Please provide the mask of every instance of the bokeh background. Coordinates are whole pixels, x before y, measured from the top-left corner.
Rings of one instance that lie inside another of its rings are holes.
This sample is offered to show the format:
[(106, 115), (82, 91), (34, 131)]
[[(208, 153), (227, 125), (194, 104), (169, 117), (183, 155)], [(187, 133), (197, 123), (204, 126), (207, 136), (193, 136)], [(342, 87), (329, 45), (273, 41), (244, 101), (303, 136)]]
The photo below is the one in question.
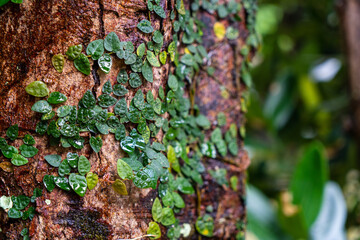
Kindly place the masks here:
[(246, 99), (248, 105), (245, 146), (252, 160), (248, 173), (248, 192), (247, 196), (248, 216), (247, 239), (314, 239), (325, 240), (360, 239), (360, 195), (359, 146), (355, 140), (352, 119), (350, 92), (344, 42), (341, 23), (337, 12), (336, 1), (328, 0), (259, 0), (256, 29), (262, 43), (252, 62), (252, 72), (253, 84)]

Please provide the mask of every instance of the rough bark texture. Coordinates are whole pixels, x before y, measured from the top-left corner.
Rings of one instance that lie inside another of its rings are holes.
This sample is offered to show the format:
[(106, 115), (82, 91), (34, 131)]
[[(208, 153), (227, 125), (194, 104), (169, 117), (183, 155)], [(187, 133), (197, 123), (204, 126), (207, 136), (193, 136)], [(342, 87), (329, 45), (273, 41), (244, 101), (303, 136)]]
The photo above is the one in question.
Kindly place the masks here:
[(353, 108), (353, 115), (354, 121), (353, 125), (357, 135), (358, 142), (360, 143), (360, 78), (359, 80), (360, 72), (359, 64), (360, 60), (360, 46), (359, 42), (360, 34), (360, 2), (356, 0), (342, 0), (338, 2), (338, 7), (343, 27), (342, 27), (344, 35), (345, 44), (347, 53), (348, 70), (348, 74), (350, 82), (350, 86), (351, 96)]
[[(27, 133), (35, 135), (34, 128), (40, 116), (32, 112), (30, 108), (36, 99), (25, 92), (26, 85), (37, 80), (45, 81), (51, 91), (59, 91), (68, 96), (68, 104), (76, 105), (86, 90), (91, 89), (99, 96), (103, 84), (109, 79), (114, 85), (119, 68), (126, 66), (119, 60), (114, 60), (115, 66), (107, 76), (94, 64), (91, 76), (86, 76), (77, 71), (70, 61), (66, 61), (63, 74), (57, 73), (51, 64), (52, 54), (65, 53), (69, 45), (80, 44), (86, 47), (90, 41), (101, 38), (111, 31), (116, 32), (121, 41), (132, 41), (136, 46), (149, 40), (149, 36), (138, 31), (136, 25), (140, 20), (148, 17), (146, 2), (141, 0), (88, 0), (49, 1), (33, 0), (25, 0), (23, 4), (8, 4), (0, 8), (0, 77), (2, 84), (0, 90), (0, 136), (5, 137), (5, 129), (14, 124), (19, 124), (21, 137)], [(96, 188), (87, 192), (86, 196), (81, 198), (75, 194), (56, 189), (51, 194), (44, 190), (42, 197), (37, 200), (36, 215), (31, 222), (25, 221), (29, 226), (31, 239), (124, 239), (137, 237), (144, 234), (151, 219), (151, 207), (157, 191), (149, 189), (142, 190), (135, 187), (131, 182), (126, 182), (129, 196), (120, 196), (115, 193), (106, 181), (100, 181)], [(204, 44), (211, 57), (211, 65), (216, 68), (215, 80), (202, 71), (196, 76), (196, 101), (202, 113), (208, 116), (211, 122), (215, 122), (217, 112), (224, 111), (227, 117), (227, 124), (221, 130), (226, 131), (231, 123), (243, 124), (243, 116), (241, 112), (239, 101), (242, 89), (239, 78), (240, 65), (242, 60), (237, 51), (247, 36), (247, 32), (244, 21), (235, 25), (240, 31), (240, 39), (231, 42), (216, 40), (212, 28), (216, 20), (216, 14), (201, 12), (201, 20), (206, 26), (204, 33)], [(249, 163), (246, 152), (241, 148), (238, 157), (225, 162), (218, 159), (203, 159), (206, 169), (221, 167), (228, 169), (229, 176), (235, 175), (239, 176), (238, 193), (217, 185), (208, 174), (204, 174), (204, 184), (201, 188), (201, 214), (205, 213), (205, 207), (211, 204), (214, 208), (215, 229), (214, 238), (221, 239), (234, 238), (237, 231), (235, 224), (237, 220), (245, 220), (244, 186), (245, 170)], [(50, 174), (57, 171), (46, 163), (43, 157), (49, 154), (61, 154), (64, 159), (69, 150), (58, 147), (50, 147), (46, 136), (36, 136), (36, 143), (39, 153), (24, 166), (17, 167), (10, 173), (0, 170), (0, 195), (31, 195), (35, 187), (43, 188), (42, 179), (45, 174)], [(89, 158), (92, 165), (91, 171), (97, 173), (100, 179), (114, 180), (116, 176), (116, 160), (124, 155), (112, 134), (103, 136), (104, 144), (99, 154), (94, 153), (88, 145), (78, 153)], [(4, 211), (0, 209), (0, 239), (19, 239), (24, 221), (9, 219)], [(175, 2), (161, 0), (168, 17), (164, 20), (151, 13), (152, 26), (164, 32), (164, 46), (168, 46), (172, 37), (172, 23), (169, 16)], [(165, 85), (171, 64), (154, 69), (154, 84), (147, 83), (141, 87), (146, 90), (152, 90), (155, 97), (160, 85)], [(194, 224), (197, 217), (197, 195), (186, 196), (187, 207), (178, 214), (182, 220)], [(220, 85), (224, 85), (231, 95), (227, 100), (221, 96)], [(128, 101), (132, 100), (135, 90), (126, 95)], [(23, 142), (18, 138), (13, 145), (19, 147)], [(0, 162), (9, 161), (1, 155)], [(46, 198), (52, 201), (48, 206), (45, 202)], [(222, 20), (226, 26), (230, 23), (226, 20)], [(167, 230), (163, 227), (163, 237)], [(240, 13), (244, 20), (245, 12)], [(197, 238), (195, 232), (191, 238)], [(242, 146), (240, 138), (238, 143)]]

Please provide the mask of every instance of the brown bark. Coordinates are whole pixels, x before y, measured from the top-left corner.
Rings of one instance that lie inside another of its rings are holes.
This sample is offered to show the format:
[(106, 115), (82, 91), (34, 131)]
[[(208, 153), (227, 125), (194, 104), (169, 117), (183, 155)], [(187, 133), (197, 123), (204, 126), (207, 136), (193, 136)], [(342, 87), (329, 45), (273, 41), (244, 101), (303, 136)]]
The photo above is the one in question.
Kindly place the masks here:
[[(43, 188), (42, 183), (43, 176), (56, 171), (47, 164), (43, 157), (49, 154), (60, 154), (64, 158), (69, 150), (58, 147), (50, 147), (46, 136), (37, 136), (34, 131), (39, 115), (34, 114), (30, 108), (37, 99), (28, 95), (24, 89), (30, 82), (41, 80), (46, 83), (51, 91), (59, 91), (68, 96), (67, 104), (76, 105), (86, 90), (91, 89), (99, 95), (103, 84), (109, 79), (114, 85), (119, 68), (126, 66), (120, 61), (113, 59), (114, 65), (109, 75), (105, 75), (95, 67), (90, 76), (86, 76), (77, 71), (70, 61), (66, 61), (63, 74), (57, 73), (51, 65), (52, 54), (65, 53), (69, 45), (82, 44), (85, 49), (89, 42), (103, 37), (113, 30), (122, 41), (132, 41), (135, 46), (148, 41), (150, 37), (138, 31), (136, 25), (140, 20), (148, 17), (146, 2), (141, 0), (109, 0), (91, 1), (79, 0), (55, 1), (25, 0), (23, 4), (19, 5), (10, 3), (0, 8), (0, 77), (2, 84), (0, 91), (0, 136), (5, 137), (5, 129), (14, 124), (19, 124), (21, 136), (30, 133), (36, 136), (36, 144), (39, 152), (27, 165), (14, 168), (14, 172), (8, 173), (0, 169), (0, 195), (31, 195), (35, 187)], [(119, 239), (134, 238), (144, 234), (151, 219), (151, 204), (157, 194), (156, 190), (136, 188), (131, 182), (126, 182), (129, 196), (120, 196), (115, 193), (106, 181), (116, 179), (116, 160), (124, 155), (113, 135), (103, 136), (104, 144), (99, 154), (94, 153), (88, 144), (79, 153), (88, 157), (92, 165), (91, 171), (97, 173), (101, 180), (95, 189), (87, 192), (85, 197), (81, 198), (75, 194), (56, 189), (51, 194), (44, 190), (42, 198), (38, 198), (36, 208), (37, 214), (31, 222), (27, 221), (32, 239)], [(221, 111), (227, 115), (227, 124), (221, 130), (226, 131), (231, 123), (236, 123), (239, 127), (243, 122), (239, 99), (242, 91), (238, 74), (242, 59), (237, 51), (244, 43), (247, 33), (244, 21), (233, 25), (240, 30), (240, 38), (230, 42), (226, 40), (220, 41), (214, 36), (212, 28), (216, 20), (216, 15), (201, 11), (200, 18), (206, 26), (204, 33), (204, 44), (211, 56), (211, 65), (216, 68), (215, 78), (208, 76), (204, 70), (197, 74), (196, 101), (202, 113), (208, 116), (211, 122), (215, 122), (217, 113)], [(200, 188), (201, 206), (197, 206), (197, 195), (185, 196), (187, 207), (177, 215), (184, 222), (194, 224), (198, 215), (197, 209), (203, 214), (207, 205), (213, 205), (215, 224), (214, 239), (234, 238), (236, 231), (236, 220), (245, 221), (244, 184), (245, 170), (249, 163), (246, 152), (241, 148), (238, 157), (225, 161), (218, 159), (203, 159), (206, 168), (225, 167), (228, 171), (228, 176), (236, 175), (239, 177), (238, 192), (217, 185), (208, 174), (204, 174), (204, 185)], [(0, 209), (0, 239), (19, 239), (24, 220), (10, 220), (4, 211)], [(166, 11), (168, 17), (164, 20), (151, 13), (151, 19), (154, 29), (161, 29), (165, 35), (164, 44), (166, 48), (172, 40), (172, 23), (169, 16), (175, 2), (162, 0), (161, 3)], [(164, 86), (171, 67), (169, 63), (159, 68), (154, 69), (154, 84), (147, 83), (141, 87), (146, 91), (152, 90), (155, 97), (159, 86)], [(220, 85), (224, 85), (231, 95), (227, 100), (221, 97)], [(126, 96), (127, 100), (131, 100), (135, 92), (131, 90)], [(18, 148), (23, 142), (17, 139), (14, 145)], [(46, 199), (52, 200), (49, 206), (45, 203)], [(228, 20), (221, 20), (226, 25), (230, 24)], [(7, 160), (1, 155), (0, 162)], [(163, 237), (167, 230), (163, 227)], [(244, 20), (245, 13), (240, 13)], [(197, 238), (195, 233), (191, 238)], [(242, 146), (240, 138), (238, 143)]]
[(359, 66), (360, 58), (360, 45), (359, 41), (360, 37), (360, 2), (355, 0), (342, 0), (338, 2), (338, 7), (342, 24), (347, 55), (348, 74), (350, 82), (350, 88), (353, 110), (353, 127), (357, 136), (357, 139), (360, 144), (360, 70)]

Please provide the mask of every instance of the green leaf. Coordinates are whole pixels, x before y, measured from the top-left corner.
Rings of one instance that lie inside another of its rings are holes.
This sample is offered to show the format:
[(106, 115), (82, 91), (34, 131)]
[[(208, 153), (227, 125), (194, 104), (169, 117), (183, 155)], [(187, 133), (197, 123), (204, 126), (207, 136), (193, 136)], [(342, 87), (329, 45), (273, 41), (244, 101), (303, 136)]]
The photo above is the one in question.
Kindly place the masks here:
[(79, 157), (77, 153), (73, 153), (69, 152), (67, 154), (67, 160), (69, 165), (73, 168), (77, 168), (78, 164)]
[(64, 72), (63, 71), (65, 60), (63, 55), (61, 54), (57, 54), (53, 56), (51, 60), (52, 60), (52, 64), (56, 71), (60, 73)]
[(180, 165), (177, 158), (176, 157), (175, 151), (173, 147), (170, 145), (168, 145), (167, 154), (167, 158), (170, 164), (171, 168), (175, 170), (175, 171), (179, 173), (180, 171)]
[(44, 97), (48, 95), (49, 94), (49, 90), (46, 85), (46, 84), (40, 81), (35, 81), (31, 83), (25, 88), (25, 90), (26, 92), (31, 95), (37, 97)]
[(196, 230), (202, 235), (207, 237), (211, 237), (213, 234), (214, 227), (214, 223), (213, 219), (210, 215), (206, 214), (202, 217), (198, 217), (196, 223)]
[(307, 228), (309, 228), (315, 220), (320, 210), (324, 191), (325, 184), (328, 178), (329, 172), (327, 162), (324, 155), (325, 151), (324, 146), (318, 142), (312, 142), (304, 151), (304, 153), (297, 166), (291, 180), (290, 187), (293, 197), (293, 203), (299, 205), (302, 210)]
[(82, 197), (85, 195), (87, 188), (87, 182), (85, 177), (80, 175), (74, 174), (76, 173), (71, 173), (69, 177), (69, 183), (71, 187), (78, 195)]
[(55, 167), (59, 167), (61, 162), (61, 160), (62, 160), (60, 155), (52, 154), (54, 155), (47, 155), (44, 157), (47, 162), (52, 166)]
[(66, 53), (66, 54), (70, 60), (74, 60), (78, 58), (80, 56), (82, 49), (82, 45), (80, 44), (78, 45), (68, 47), (68, 49)]
[(156, 142), (153, 142), (151, 147), (156, 150), (159, 151), (165, 151), (166, 150), (164, 145), (160, 143)]
[(193, 194), (195, 191), (191, 184), (186, 178), (182, 177), (178, 177), (176, 180), (176, 181), (178, 185), (178, 190), (185, 194)]
[(17, 148), (13, 147), (14, 146), (7, 145), (6, 148), (5, 146), (3, 150), (2, 148), (2, 153), (4, 156), (4, 157), (8, 158), (12, 158), (14, 154), (17, 154), (18, 152)]
[(112, 60), (111, 56), (107, 53), (106, 53), (98, 59), (98, 63), (101, 70), (107, 74), (110, 72), (112, 65)]
[(226, 30), (226, 37), (231, 40), (234, 40), (238, 38), (239, 36), (239, 31), (236, 29), (230, 26), (230, 28), (229, 26)]
[(30, 202), (30, 198), (24, 195), (21, 195), (17, 196), (12, 196), (13, 208), (17, 210), (22, 210), (26, 208), (29, 204)]
[(134, 104), (139, 110), (143, 110), (145, 106), (145, 103), (144, 96), (141, 89), (139, 89), (136, 93), (133, 99)]
[(121, 140), (120, 145), (123, 150), (128, 153), (130, 153), (134, 152), (135, 148), (135, 139), (134, 139), (131, 137), (128, 136), (126, 137), (125, 138)]
[(176, 50), (176, 45), (175, 41), (174, 41), (170, 43), (168, 47), (168, 52), (170, 56), (171, 61), (174, 61), (175, 60)]
[(173, 90), (174, 91), (176, 91), (178, 88), (178, 81), (176, 77), (177, 76), (175, 76), (171, 74), (170, 76), (169, 74), (168, 84), (169, 88)]
[(31, 146), (24, 144), (20, 146), (19, 149), (21, 152), (21, 154), (22, 156), (30, 158), (35, 156), (38, 152), (38, 149), (32, 146)]
[(99, 136), (96, 137), (92, 136), (89, 141), (91, 147), (94, 151), (94, 152), (98, 153), (100, 151), (103, 144), (101, 137)]
[[(28, 134), (26, 134), (23, 139), (23, 142), (28, 145), (34, 145), (36, 143), (35, 140), (32, 135)], [(1, 147), (0, 145), (0, 149), (2, 149)]]
[(127, 110), (127, 103), (125, 98), (122, 98), (115, 104), (114, 111), (115, 114), (120, 116), (121, 117), (126, 116)]
[(91, 55), (92, 59), (95, 60), (99, 59), (103, 54), (104, 52), (104, 40), (102, 39), (97, 39), (99, 40), (95, 40), (89, 43), (88, 47), (86, 49), (86, 53), (87, 55)]
[(8, 217), (11, 218), (18, 219), (16, 218), (21, 218), (23, 214), (21, 211), (14, 209), (16, 208), (11, 208), (8, 212)]
[(57, 113), (58, 117), (64, 117), (68, 116), (71, 112), (72, 110), (72, 106), (64, 105), (66, 106), (62, 106), (57, 109)]
[(127, 58), (126, 58), (124, 63), (127, 65), (131, 65), (135, 63), (137, 59), (137, 57), (135, 53), (129, 53)]
[(116, 130), (115, 133), (115, 139), (119, 141), (125, 138), (126, 137), (126, 133), (125, 126), (121, 124)]
[(134, 175), (132, 169), (126, 162), (121, 159), (118, 159), (117, 164), (117, 170), (119, 177), (125, 180), (129, 180), (133, 179)]
[(161, 6), (157, 5), (154, 5), (153, 9), (157, 15), (164, 19), (166, 18), (166, 14), (164, 10)]
[(142, 58), (144, 56), (146, 49), (145, 43), (143, 43), (139, 45), (137, 49), (137, 53), (138, 57)]
[(51, 175), (45, 175), (43, 179), (43, 181), (44, 185), (49, 192), (53, 192), (52, 191), (55, 187), (54, 177)]
[(4, 5), (10, 1), (11, 0), (0, 0), (0, 7)]
[(112, 87), (110, 80), (109, 80), (103, 85), (102, 92), (104, 94), (111, 94), (113, 90)]
[(201, 153), (208, 157), (212, 158), (216, 158), (216, 150), (215, 145), (210, 142), (206, 143), (203, 143), (201, 146)]
[(164, 90), (162, 86), (160, 86), (159, 89), (158, 94), (159, 92), (159, 97), (163, 100), (165, 96)]
[(115, 192), (121, 195), (128, 195), (127, 188), (126, 190), (126, 185), (121, 180), (117, 179), (116, 179), (114, 183), (113, 182), (112, 186)]
[(127, 82), (129, 78), (129, 77), (125, 69), (124, 69), (120, 70), (120, 71), (117, 77), (117, 79), (118, 83), (122, 83), (123, 84), (127, 83)]
[(64, 177), (54, 177), (54, 181), (55, 185), (59, 187), (61, 189), (66, 190), (64, 191), (69, 191), (71, 190), (71, 186), (69, 184), (68, 178)]
[(149, 228), (147, 230), (147, 234), (150, 235), (154, 235), (149, 238), (151, 239), (157, 239), (161, 238), (161, 230), (159, 226), (156, 222), (150, 222), (149, 224)]
[(98, 181), (98, 175), (94, 173), (90, 172), (89, 173), (88, 172), (86, 176), (87, 186), (89, 190), (92, 190), (97, 185)]
[(162, 201), (164, 205), (164, 206), (169, 207), (171, 207), (171, 209), (174, 205), (174, 201), (173, 196), (170, 191), (167, 191), (165, 195), (163, 196), (162, 197)]
[(184, 64), (188, 66), (194, 66), (195, 64), (193, 56), (190, 54), (184, 54), (181, 58), (180, 62), (181, 61)]
[(12, 156), (11, 163), (16, 166), (20, 166), (24, 165), (28, 163), (28, 160), (24, 157), (19, 154), (16, 153), (12, 154)]
[(121, 43), (116, 33), (112, 32), (110, 32), (106, 37), (104, 42), (104, 46), (107, 51), (112, 52), (116, 52), (120, 50), (121, 48)]
[(103, 94), (98, 97), (99, 102), (98, 103), (100, 107), (107, 108), (115, 104), (117, 100), (117, 99), (107, 94)]
[(78, 172), (82, 175), (84, 175), (88, 173), (91, 169), (91, 165), (87, 158), (84, 156), (80, 156), (78, 162)]
[(58, 172), (60, 176), (69, 175), (71, 171), (71, 168), (69, 164), (67, 159), (64, 159), (60, 164), (58, 170)]
[(181, 196), (176, 192), (172, 192), (173, 199), (175, 207), (179, 208), (183, 208), (185, 207), (185, 203)]
[(13, 142), (18, 136), (18, 124), (16, 124), (11, 126), (7, 129), (6, 134)]
[(89, 60), (84, 54), (80, 54), (80, 56), (74, 60), (74, 64), (75, 68), (81, 72), (86, 75), (89, 75), (91, 70), (91, 68)]
[(51, 111), (42, 115), (41, 120), (46, 121), (52, 119), (54, 116), (55, 118), (55, 112), (53, 111)]
[(52, 108), (48, 102), (44, 100), (39, 100), (41, 101), (37, 101), (32, 107), (31, 110), (39, 113), (47, 113), (51, 111), (52, 109)]
[(161, 222), (162, 216), (162, 206), (160, 201), (158, 197), (156, 197), (152, 206), (152, 215), (153, 219), (157, 222)]
[(59, 92), (52, 92), (47, 100), (49, 102), (47, 103), (53, 104), (57, 104), (64, 103), (67, 99), (67, 97), (63, 94)]
[(224, 185), (228, 186), (228, 182), (226, 177), (227, 173), (227, 170), (223, 168), (218, 168), (215, 170), (209, 170), (209, 173), (214, 180), (220, 185)]
[(156, 67), (160, 67), (160, 63), (155, 55), (152, 51), (147, 51), (147, 59), (152, 66)]
[(167, 52), (166, 51), (162, 51), (159, 55), (159, 59), (160, 61), (163, 65), (166, 64), (167, 56)]
[(146, 81), (147, 80), (149, 82), (153, 82), (153, 73), (152, 68), (149, 64), (146, 60), (142, 66), (141, 70), (142, 74)]
[(230, 181), (230, 185), (232, 189), (232, 190), (236, 192), (237, 191), (238, 181), (238, 177), (234, 175), (235, 176), (231, 176)]
[(177, 10), (179, 14), (184, 15), (186, 14), (185, 7), (183, 1), (184, 0), (177, 0), (176, 7)]
[(130, 77), (129, 83), (132, 88), (136, 88), (141, 86), (142, 84), (142, 82), (139, 75), (136, 73), (132, 73), (131, 72)]
[(90, 90), (87, 90), (81, 100), (82, 104), (84, 107), (90, 109), (88, 108), (93, 108), (95, 106), (96, 102), (96, 100), (93, 94)]
[(144, 168), (137, 172), (138, 173), (134, 176), (134, 180), (133, 181), (135, 186), (136, 186), (139, 188), (147, 188), (152, 187), (150, 188), (156, 189), (157, 182), (157, 178), (156, 174), (154, 170), (149, 168)]
[(145, 20), (141, 20), (138, 24), (137, 26), (139, 30), (140, 30), (145, 33), (149, 33), (153, 32), (153, 27), (152, 27), (150, 22), (149, 21), (144, 19)]
[(169, 226), (175, 223), (176, 220), (172, 209), (170, 208), (163, 208), (162, 211), (162, 217), (161, 221), (162, 225), (167, 226)]
[(163, 37), (162, 33), (158, 30), (156, 30), (153, 35), (153, 38), (152, 38), (155, 43), (162, 43), (163, 41)]
[(197, 125), (205, 129), (209, 129), (211, 125), (210, 121), (207, 118), (207, 117), (201, 114), (198, 116), (197, 116), (195, 120)]
[(68, 137), (74, 137), (78, 135), (79, 133), (78, 127), (76, 125), (72, 124), (66, 124), (68, 123), (64, 124), (60, 130), (60, 132), (63, 136)]
[(119, 84), (115, 84), (113, 89), (114, 95), (122, 97), (120, 96), (122, 96), (126, 95), (128, 92), (128, 90), (123, 85)]

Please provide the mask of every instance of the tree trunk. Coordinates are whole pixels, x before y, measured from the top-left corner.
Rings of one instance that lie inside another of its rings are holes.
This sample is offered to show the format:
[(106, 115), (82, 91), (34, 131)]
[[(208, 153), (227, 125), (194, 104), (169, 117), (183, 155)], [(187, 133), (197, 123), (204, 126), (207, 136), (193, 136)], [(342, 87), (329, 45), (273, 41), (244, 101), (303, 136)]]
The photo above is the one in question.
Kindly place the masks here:
[[(57, 91), (64, 93), (68, 97), (67, 104), (76, 106), (85, 92), (90, 89), (99, 97), (104, 83), (109, 79), (113, 85), (120, 68), (126, 67), (122, 61), (113, 59), (113, 68), (109, 74), (105, 74), (93, 63), (91, 75), (86, 76), (75, 69), (71, 62), (66, 60), (63, 73), (59, 73), (52, 67), (51, 58), (54, 54), (65, 53), (69, 46), (79, 44), (83, 45), (83, 50), (93, 40), (102, 39), (110, 32), (115, 32), (122, 41), (132, 41), (136, 47), (140, 44), (151, 40), (151, 35), (140, 32), (136, 27), (139, 21), (149, 17), (146, 1), (140, 0), (78, 0), (56, 1), (25, 0), (22, 4), (9, 3), (0, 8), (0, 77), (2, 84), (0, 91), (0, 136), (5, 137), (5, 131), (10, 125), (18, 124), (20, 129), (19, 138), (30, 132), (35, 138), (39, 153), (24, 166), (14, 167), (12, 172), (7, 172), (0, 169), (0, 195), (10, 196), (24, 194), (30, 197), (35, 187), (43, 189), (43, 195), (36, 200), (36, 216), (31, 220), (9, 219), (5, 211), (0, 210), (0, 239), (20, 239), (20, 231), (28, 226), (31, 239), (128, 239), (144, 235), (152, 218), (151, 209), (153, 201), (157, 195), (157, 190), (136, 188), (131, 181), (126, 181), (129, 196), (120, 196), (114, 192), (107, 180), (117, 179), (116, 160), (125, 156), (113, 134), (103, 135), (103, 147), (97, 155), (91, 148), (86, 140), (84, 149), (77, 151), (88, 158), (92, 164), (91, 172), (97, 173), (100, 180), (97, 186), (83, 197), (56, 188), (50, 193), (44, 189), (42, 181), (44, 175), (58, 173), (44, 161), (44, 155), (59, 154), (64, 158), (69, 149), (49, 145), (47, 136), (40, 136), (35, 133), (35, 128), (40, 116), (31, 111), (31, 107), (38, 99), (26, 94), (25, 87), (31, 82), (40, 80), (46, 83), (50, 92)], [(199, 106), (200, 112), (207, 116), (212, 124), (212, 129), (216, 127), (216, 116), (218, 112), (224, 112), (227, 118), (226, 125), (221, 128), (223, 133), (228, 130), (231, 123), (235, 123), (239, 127), (244, 124), (243, 114), (240, 108), (240, 97), (245, 88), (240, 82), (239, 72), (243, 60), (239, 52), (248, 34), (245, 21), (231, 24), (241, 32), (237, 40), (218, 40), (214, 34), (213, 25), (218, 19), (216, 13), (211, 14), (201, 9), (198, 18), (206, 25), (203, 38), (204, 44), (211, 58), (211, 66), (216, 68), (214, 79), (201, 69), (196, 76), (195, 86), (186, 86), (186, 94), (191, 95), (190, 88), (195, 90), (195, 103)], [(203, 175), (204, 184), (199, 187), (199, 194), (185, 195), (186, 208), (176, 215), (182, 223), (186, 222), (192, 224), (193, 229), (197, 217), (204, 214), (206, 206), (212, 205), (215, 211), (211, 213), (215, 223), (214, 239), (223, 239), (234, 238), (239, 229), (235, 226), (237, 222), (245, 222), (245, 209), (244, 194), (245, 170), (250, 162), (244, 149), (240, 147), (239, 156), (220, 159), (203, 158), (202, 161), (207, 170), (219, 167), (228, 169), (228, 177), (236, 175), (239, 179), (237, 192), (216, 183), (206, 171)], [(164, 44), (166, 48), (172, 40), (173, 30), (170, 14), (175, 7), (174, 0), (160, 0), (167, 17), (163, 20), (151, 11), (150, 18), (154, 30), (161, 30), (164, 35)], [(151, 90), (156, 98), (160, 86), (166, 87), (166, 83), (169, 73), (174, 71), (173, 64), (169, 62), (154, 70), (154, 83), (147, 82), (140, 87), (146, 92)], [(134, 88), (125, 96), (129, 103), (135, 93)], [(221, 93), (224, 86), (230, 94), (228, 98), (223, 98)], [(16, 139), (13, 145), (18, 148), (22, 143), (22, 139)], [(230, 20), (226, 18), (220, 21), (226, 26), (230, 25)], [(166, 238), (166, 228), (161, 226), (163, 238)], [(239, 14), (243, 20), (246, 14), (243, 8)], [(198, 235), (194, 230), (190, 238), (195, 239)], [(9, 161), (1, 155), (0, 162)], [(238, 143), (242, 147), (242, 141), (239, 136)], [(189, 7), (189, 1), (185, 1), (185, 7)], [(160, 133), (157, 138), (160, 142), (162, 137)], [(179, 52), (185, 52), (180, 46)]]

